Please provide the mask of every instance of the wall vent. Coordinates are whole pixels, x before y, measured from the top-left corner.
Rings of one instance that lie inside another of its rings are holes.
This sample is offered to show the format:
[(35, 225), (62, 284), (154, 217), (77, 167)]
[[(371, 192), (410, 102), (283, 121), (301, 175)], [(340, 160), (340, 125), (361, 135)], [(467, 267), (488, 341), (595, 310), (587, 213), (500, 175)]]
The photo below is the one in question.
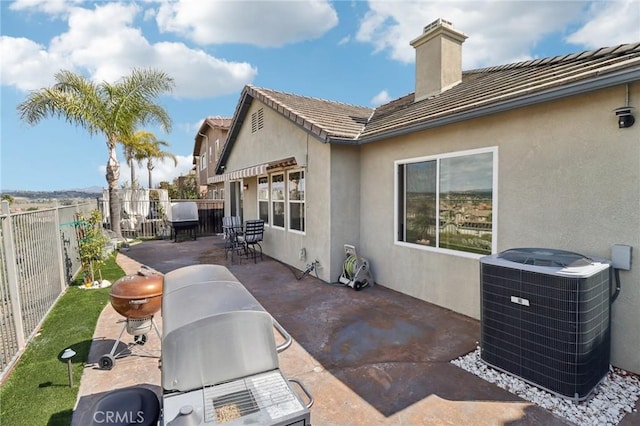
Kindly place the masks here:
[(251, 114), (251, 125), (252, 133), (256, 132), (264, 127), (264, 115), (263, 108), (261, 108)]

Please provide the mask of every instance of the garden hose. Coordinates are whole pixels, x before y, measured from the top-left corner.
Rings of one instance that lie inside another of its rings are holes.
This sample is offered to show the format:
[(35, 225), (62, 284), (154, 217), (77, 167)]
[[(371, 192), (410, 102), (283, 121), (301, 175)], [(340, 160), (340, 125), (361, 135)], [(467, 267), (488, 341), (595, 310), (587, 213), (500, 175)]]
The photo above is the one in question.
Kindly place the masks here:
[(353, 278), (354, 273), (357, 262), (357, 256), (353, 255), (351, 255), (344, 261), (343, 266), (343, 275), (349, 279)]

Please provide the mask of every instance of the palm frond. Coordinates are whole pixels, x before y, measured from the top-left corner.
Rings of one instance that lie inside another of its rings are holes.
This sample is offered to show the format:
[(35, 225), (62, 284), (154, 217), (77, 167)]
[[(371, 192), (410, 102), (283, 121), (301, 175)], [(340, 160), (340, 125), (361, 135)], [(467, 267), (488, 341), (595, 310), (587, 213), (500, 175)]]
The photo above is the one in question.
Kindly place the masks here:
[(174, 85), (173, 79), (163, 72), (151, 69), (134, 69), (130, 75), (122, 78), (113, 88), (112, 97), (113, 102), (112, 123), (116, 126), (125, 128), (135, 124), (145, 125), (154, 123), (161, 125), (164, 131), (169, 132), (171, 128), (171, 119), (165, 109), (153, 101), (161, 94), (171, 91)]

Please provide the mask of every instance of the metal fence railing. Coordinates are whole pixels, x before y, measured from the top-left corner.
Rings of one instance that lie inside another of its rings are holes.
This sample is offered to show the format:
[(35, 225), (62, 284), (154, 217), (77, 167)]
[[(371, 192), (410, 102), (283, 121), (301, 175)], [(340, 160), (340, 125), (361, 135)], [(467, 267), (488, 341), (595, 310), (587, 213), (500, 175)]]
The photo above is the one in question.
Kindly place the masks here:
[[(197, 234), (202, 236), (219, 234), (223, 232), (222, 227), (222, 218), (224, 214), (224, 200), (200, 199), (172, 200), (163, 201), (150, 199), (138, 200), (121, 198), (121, 217), (120, 224), (123, 237), (128, 238), (140, 238), (144, 239), (155, 238), (171, 238), (171, 223), (170, 212), (171, 206), (177, 203), (196, 202), (198, 211), (198, 223)], [(105, 228), (112, 229), (108, 216), (108, 204), (104, 199), (99, 199), (98, 204), (103, 215)]]
[[(104, 210), (105, 204), (99, 199), (93, 202), (18, 213), (10, 213), (8, 203), (4, 200), (0, 214), (0, 382), (15, 362), (30, 340), (35, 334), (49, 311), (81, 269), (76, 228), (78, 213), (88, 217), (93, 209)], [(129, 203), (123, 213), (123, 235), (128, 238), (170, 238), (171, 223), (166, 213), (173, 203), (196, 202), (199, 216), (198, 235), (222, 234), (223, 200), (178, 200), (164, 201), (150, 200), (139, 206)], [(107, 230), (110, 224), (106, 221), (102, 224)], [(135, 212), (143, 212), (138, 216)]]
[(21, 213), (10, 213), (8, 203), (3, 201), (0, 217), (0, 376), (1, 379), (15, 361), (30, 339), (35, 334), (49, 311), (80, 269), (77, 240), (73, 223), (76, 213), (87, 213), (97, 207), (95, 203), (52, 208)]

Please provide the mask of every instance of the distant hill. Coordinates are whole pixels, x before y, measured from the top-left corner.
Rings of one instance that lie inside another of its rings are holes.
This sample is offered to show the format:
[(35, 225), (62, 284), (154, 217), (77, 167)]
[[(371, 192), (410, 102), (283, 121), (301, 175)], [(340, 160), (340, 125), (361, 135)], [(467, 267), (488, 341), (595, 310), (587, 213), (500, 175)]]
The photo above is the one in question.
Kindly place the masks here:
[(103, 188), (99, 186), (94, 186), (90, 187), (77, 189), (71, 189), (67, 191), (73, 191), (90, 193), (95, 194), (102, 194)]
[(102, 196), (102, 188), (98, 187), (90, 187), (92, 188), (64, 190), (48, 191), (38, 191), (12, 190), (0, 191), (0, 196), (7, 194), (15, 198), (40, 199), (62, 199), (85, 198), (95, 199)]

